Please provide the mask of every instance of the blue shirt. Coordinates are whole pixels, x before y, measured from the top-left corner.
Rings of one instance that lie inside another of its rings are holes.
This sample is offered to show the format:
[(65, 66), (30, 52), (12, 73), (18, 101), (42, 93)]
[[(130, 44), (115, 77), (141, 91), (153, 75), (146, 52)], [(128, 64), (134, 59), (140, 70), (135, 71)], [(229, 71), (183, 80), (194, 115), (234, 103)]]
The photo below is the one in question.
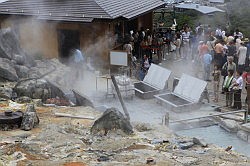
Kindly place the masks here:
[(74, 54), (74, 62), (77, 63), (85, 61), (84, 60), (84, 58), (82, 52), (79, 50), (77, 49), (75, 50), (73, 56)]
[(211, 54), (207, 54), (209, 53), (203, 55), (203, 63), (207, 65), (210, 65), (212, 61), (212, 57)]

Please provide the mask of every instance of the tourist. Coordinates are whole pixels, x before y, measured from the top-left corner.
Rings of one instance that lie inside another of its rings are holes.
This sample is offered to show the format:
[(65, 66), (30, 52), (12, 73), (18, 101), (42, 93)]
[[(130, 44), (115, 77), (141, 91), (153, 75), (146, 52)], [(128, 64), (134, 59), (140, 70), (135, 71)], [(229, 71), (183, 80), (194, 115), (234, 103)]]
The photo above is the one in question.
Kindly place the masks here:
[(242, 71), (241, 70), (237, 70), (236, 72), (235, 79), (232, 83), (232, 86), (231, 84), (230, 88), (233, 93), (234, 97), (234, 103), (232, 108), (236, 109), (240, 109), (242, 108), (241, 99), (241, 95), (243, 84), (243, 79), (241, 75), (242, 75)]
[(80, 50), (81, 49), (72, 49), (71, 51), (71, 55), (73, 59), (73, 64), (71, 64), (73, 69), (74, 75), (76, 79), (83, 79), (83, 72), (85, 60), (85, 58), (83, 54)]
[[(250, 85), (250, 67), (246, 67), (245, 71), (246, 72), (242, 74), (244, 75), (242, 75), (245, 85), (245, 89), (247, 90)], [(246, 96), (245, 102), (247, 105), (247, 98)]]
[(240, 39), (243, 39), (243, 34), (238, 30), (240, 29), (236, 29), (234, 33), (235, 40), (236, 38)]
[(248, 67), (249, 66), (249, 62), (250, 50), (250, 43), (248, 38), (245, 38), (244, 41), (245, 45), (247, 48), (247, 52), (245, 66)]
[(240, 44), (240, 45), (239, 49), (237, 53), (238, 57), (238, 69), (242, 71), (244, 70), (245, 66), (246, 59), (247, 53), (247, 47), (245, 46), (243, 40)]
[(181, 58), (181, 49), (180, 51), (181, 43), (181, 37), (180, 33), (176, 33), (176, 38), (174, 42), (174, 43), (176, 47), (175, 54), (175, 58), (173, 59), (177, 60), (177, 59)]
[(141, 63), (141, 68), (139, 76), (140, 80), (143, 80), (145, 76), (146, 75), (149, 68), (152, 62), (151, 59), (150, 60), (146, 54), (144, 54), (143, 59)]
[(219, 88), (220, 82), (221, 70), (220, 72), (219, 67), (218, 65), (214, 65), (214, 71), (212, 72), (213, 80), (213, 84), (214, 96), (214, 100), (212, 101), (217, 102), (218, 102), (219, 94)]
[(189, 27), (185, 26), (184, 29), (184, 31), (182, 33), (182, 55), (181, 53), (182, 57), (182, 58), (187, 59), (187, 57), (189, 53), (189, 49), (190, 43), (189, 44), (190, 36)]
[(227, 48), (228, 48), (227, 51), (226, 55), (229, 56), (230, 56), (234, 57), (234, 61), (236, 64), (237, 61), (236, 52), (237, 54), (236, 49), (235, 43), (232, 39), (229, 43), (228, 41)]
[(214, 56), (215, 52), (214, 54), (214, 48), (216, 40), (217, 39), (212, 36), (210, 36), (209, 35), (208, 40), (206, 44), (208, 47), (208, 49), (214, 60)]
[(234, 71), (232, 70), (228, 70), (228, 75), (226, 77), (223, 85), (223, 89), (226, 95), (226, 107), (230, 107), (232, 106), (232, 102), (233, 94), (230, 90), (229, 88), (231, 85), (234, 79), (234, 75), (233, 77)]
[[(234, 75), (235, 71), (236, 71), (236, 65), (233, 61), (233, 57), (232, 56), (228, 56), (227, 58), (227, 62), (223, 65), (221, 72), (221, 74), (223, 77), (223, 83), (221, 84), (224, 84), (225, 79), (228, 73), (228, 70), (232, 70)], [(224, 93), (224, 89), (222, 89), (222, 93)]]
[(210, 77), (210, 72), (212, 60), (212, 58), (211, 54), (208, 53), (208, 51), (207, 49), (205, 53), (205, 49), (203, 50), (202, 50), (204, 54), (202, 56), (203, 61), (204, 73), (204, 80), (209, 81), (211, 81), (209, 77)]
[(224, 50), (224, 48), (222, 44), (222, 41), (219, 41), (219, 43), (218, 41), (216, 45), (215, 43), (214, 51), (215, 49), (214, 62), (215, 64), (219, 65), (220, 70), (223, 64), (223, 58), (224, 54), (223, 56)]

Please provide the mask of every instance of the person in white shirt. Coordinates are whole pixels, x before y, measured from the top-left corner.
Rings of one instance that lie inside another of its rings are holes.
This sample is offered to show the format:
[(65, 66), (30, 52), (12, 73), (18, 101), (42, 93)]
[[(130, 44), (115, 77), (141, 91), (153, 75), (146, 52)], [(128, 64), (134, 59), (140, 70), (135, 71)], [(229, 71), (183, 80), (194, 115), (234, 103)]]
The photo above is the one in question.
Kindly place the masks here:
[(238, 38), (239, 39), (243, 39), (243, 34), (238, 30), (240, 29), (236, 29), (234, 33), (234, 37), (237, 39)]
[(190, 43), (189, 44), (190, 40), (190, 34), (188, 26), (187, 28), (186, 26), (183, 33), (182, 31), (182, 48), (183, 46), (182, 50), (182, 54), (181, 52), (182, 58), (187, 59), (189, 53), (189, 49)]
[(236, 73), (235, 80), (233, 81), (231, 86), (230, 87), (230, 88), (234, 95), (234, 103), (232, 108), (239, 109), (243, 108), (242, 107), (241, 100), (241, 95), (243, 84), (242, 72), (239, 70), (237, 70)]
[(239, 49), (237, 53), (238, 59), (238, 68), (242, 70), (242, 72), (245, 66), (246, 57), (247, 53), (247, 48), (244, 44), (244, 42), (241, 42), (240, 45)]

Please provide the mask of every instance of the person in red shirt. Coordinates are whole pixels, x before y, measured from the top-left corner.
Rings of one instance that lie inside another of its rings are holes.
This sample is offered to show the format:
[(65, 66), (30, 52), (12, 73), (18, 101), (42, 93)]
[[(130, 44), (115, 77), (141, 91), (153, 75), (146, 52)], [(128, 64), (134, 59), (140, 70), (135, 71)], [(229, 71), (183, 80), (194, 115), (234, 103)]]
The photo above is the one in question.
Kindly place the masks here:
[[(243, 73), (242, 76), (243, 79), (245, 83), (245, 88), (247, 91), (247, 87), (250, 86), (250, 67), (246, 67), (245, 71), (247, 71)], [(246, 96), (245, 102), (247, 105), (247, 100), (248, 100)]]

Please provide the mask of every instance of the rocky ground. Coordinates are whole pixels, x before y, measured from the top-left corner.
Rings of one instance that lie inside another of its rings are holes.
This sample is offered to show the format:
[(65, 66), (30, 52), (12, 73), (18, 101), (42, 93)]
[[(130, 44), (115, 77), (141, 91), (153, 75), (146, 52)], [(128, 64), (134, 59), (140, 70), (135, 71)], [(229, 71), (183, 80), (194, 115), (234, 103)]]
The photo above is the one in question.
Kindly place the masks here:
[[(38, 107), (37, 105), (36, 110), (40, 120), (39, 126), (29, 131), (25, 131), (18, 129), (7, 131), (0, 131), (0, 165), (6, 166), (19, 165), (19, 166), (26, 165), (80, 165), (145, 165), (150, 164), (166, 166), (167, 165), (209, 165), (249, 165), (249, 159), (228, 149), (224, 149), (208, 144), (201, 139), (197, 138), (186, 138), (177, 136), (165, 126), (159, 125), (151, 125), (144, 123), (133, 123), (134, 133), (130, 135), (125, 134), (119, 130), (108, 131), (107, 135), (97, 134), (95, 135), (91, 134), (90, 129), (96, 118), (100, 117), (101, 113), (89, 107)], [(81, 119), (55, 116), (55, 113), (65, 113), (95, 119)], [(8, 101), (1, 102), (2, 107), (8, 109)], [(20, 110), (25, 107), (21, 105)]]
[[(15, 165), (22, 166), (33, 166), (63, 165), (67, 166), (102, 165), (134, 165), (156, 165), (160, 166), (175, 165), (209, 165), (221, 166), (236, 165), (250, 165), (249, 158), (232, 151), (231, 147), (224, 149), (207, 143), (203, 140), (198, 138), (186, 138), (175, 135), (170, 129), (159, 123), (162, 117), (158, 116), (153, 116), (154, 110), (149, 106), (144, 106), (139, 114), (130, 114), (138, 116), (130, 118), (134, 133), (130, 134), (126, 134), (120, 130), (113, 130), (103, 133), (92, 134), (90, 130), (96, 119), (100, 117), (102, 113), (91, 107), (81, 106), (75, 106), (74, 102), (69, 102), (68, 99), (72, 99), (72, 93), (69, 93), (69, 87), (77, 88), (75, 85), (75, 80), (70, 79), (72, 75), (71, 69), (55, 59), (49, 60), (30, 58), (22, 51), (18, 45), (11, 45), (0, 45), (0, 76), (1, 80), (0, 95), (0, 114), (7, 110), (25, 112), (27, 103), (33, 103), (35, 106), (36, 114), (39, 118), (39, 125), (34, 125), (33, 119), (27, 119), (32, 128), (22, 130), (19, 128), (14, 129), (2, 127), (0, 131), (0, 166), (11, 166)], [(11, 30), (5, 30), (0, 33), (4, 37), (9, 39), (7, 43), (16, 43), (16, 37)], [(93, 80), (85, 76), (86, 83), (81, 83), (84, 91), (88, 90), (88, 86), (93, 85)], [(175, 73), (186, 71), (188, 66), (180, 64), (180, 70), (172, 69)], [(158, 112), (165, 112), (162, 108), (151, 101), (144, 102), (146, 103), (153, 103)], [(147, 114), (146, 118), (153, 117), (155, 121), (151, 124), (148, 119), (142, 118), (143, 114)], [(139, 101), (136, 99), (127, 102), (132, 106), (133, 101)], [(58, 115), (70, 115), (71, 117), (60, 117)], [(144, 103), (138, 104), (133, 107), (135, 109)], [(148, 122), (136, 121), (137, 118)], [(164, 61), (162, 65), (168, 64)], [(111, 104), (114, 99), (110, 99)], [(173, 66), (177, 66), (173, 62)], [(100, 93), (99, 96), (104, 94)]]

